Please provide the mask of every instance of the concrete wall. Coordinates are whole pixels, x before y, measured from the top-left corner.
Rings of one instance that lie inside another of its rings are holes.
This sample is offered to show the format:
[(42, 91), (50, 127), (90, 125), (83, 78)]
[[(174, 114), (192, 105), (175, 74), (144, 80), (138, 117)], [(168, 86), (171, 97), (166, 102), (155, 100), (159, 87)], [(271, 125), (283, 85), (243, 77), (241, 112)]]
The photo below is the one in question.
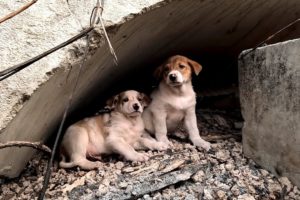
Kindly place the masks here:
[[(115, 67), (105, 44), (101, 43), (102, 38), (96, 33), (94, 40), (101, 44), (96, 43), (81, 79), (75, 95), (72, 109), (87, 106), (91, 100), (100, 95), (116, 81), (130, 70), (156, 66), (147, 66), (147, 62), (158, 60), (174, 53), (183, 52), (190, 52), (199, 55), (205, 52), (237, 55), (241, 50), (254, 46), (272, 33), (299, 17), (300, 1), (296, 0), (245, 1), (235, 0), (203, 1), (186, 0), (144, 1), (140, 0), (128, 1), (114, 0), (116, 1), (105, 1), (104, 16), (110, 26), (109, 31), (110, 37), (119, 59), (119, 66)], [(1, 94), (0, 117), (0, 127), (3, 128), (0, 134), (0, 142), (15, 140), (44, 141), (55, 131), (60, 119), (78, 68), (76, 64), (82, 54), (82, 43), (79, 42), (69, 48), (65, 48), (33, 65), (18, 75), (10, 78), (0, 84)], [(18, 63), (60, 43), (76, 33), (88, 23), (91, 1), (77, 0), (62, 1), (58, 0), (40, 0), (34, 6), (15, 18), (0, 25), (0, 47), (2, 52), (0, 59), (4, 64), (0, 66), (2, 69)], [(11, 177), (17, 176), (30, 158), (34, 151), (29, 148), (11, 148), (0, 150), (0, 175)], [(3, 15), (21, 5), (10, 1), (0, 2), (0, 14)], [(296, 26), (288, 33), (284, 34), (285, 38), (277, 37), (276, 40), (291, 38), (300, 33), (300, 27)], [(68, 79), (70, 65), (72, 69)]]
[(285, 42), (260, 48), (243, 57), (247, 50), (241, 54), (241, 58), (239, 62), (239, 73), (240, 97), (243, 117), (245, 121), (243, 129), (243, 146), (245, 155), (253, 159), (262, 166), (280, 176), (286, 176), (300, 187), (300, 39)]
[[(56, 126), (62, 115), (70, 89), (73, 84), (78, 65), (77, 64), (80, 60), (83, 53), (84, 41), (80, 40), (44, 58), (22, 71), (0, 83), (0, 142), (16, 140), (35, 141), (44, 141), (48, 138), (49, 134), (56, 130)], [(98, 0), (71, 0), (67, 1), (57, 0), (39, 0), (38, 2), (17, 16), (5, 22), (0, 25), (0, 71), (25, 61), (69, 39), (75, 35), (81, 30), (89, 25), (90, 13)], [(125, 22), (123, 18), (131, 14), (139, 13), (143, 8), (155, 4), (161, 0), (151, 0), (147, 1), (133, 0), (129, 2), (125, 0), (111, 0), (105, 1), (104, 8), (103, 17), (107, 25)], [(31, 148), (9, 148), (0, 150), (0, 175), (14, 177), (18, 175), (34, 152)], [(29, 1), (20, 1), (9, 0), (5, 1), (0, 1), (0, 16), (4, 16), (13, 11), (19, 8)], [(104, 43), (100, 34), (94, 33), (92, 45), (89, 53), (90, 57)], [(76, 96), (73, 108), (76, 107), (76, 103), (81, 100)], [(71, 70), (69, 79), (66, 77)], [(78, 96), (82, 95), (80, 88)], [(104, 52), (108, 48), (104, 45)]]

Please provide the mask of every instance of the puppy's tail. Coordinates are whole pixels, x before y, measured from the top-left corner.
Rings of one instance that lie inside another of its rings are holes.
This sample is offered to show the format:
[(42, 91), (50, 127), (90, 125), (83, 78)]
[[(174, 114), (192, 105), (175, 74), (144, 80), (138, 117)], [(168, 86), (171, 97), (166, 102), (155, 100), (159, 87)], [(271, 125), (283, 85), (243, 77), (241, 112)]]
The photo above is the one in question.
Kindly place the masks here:
[(76, 166), (78, 166), (73, 162), (66, 162), (66, 160), (65, 156), (61, 156), (62, 158), (63, 159), (59, 162), (59, 166), (62, 168), (72, 168)]

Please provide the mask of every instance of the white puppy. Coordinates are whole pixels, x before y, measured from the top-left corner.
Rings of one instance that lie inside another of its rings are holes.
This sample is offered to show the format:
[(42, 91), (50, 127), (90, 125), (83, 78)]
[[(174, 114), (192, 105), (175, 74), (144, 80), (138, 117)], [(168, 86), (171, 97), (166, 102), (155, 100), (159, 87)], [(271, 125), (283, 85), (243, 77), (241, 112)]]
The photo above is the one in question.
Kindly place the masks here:
[(195, 111), (196, 101), (196, 96), (191, 83), (192, 73), (199, 74), (202, 68), (200, 64), (185, 57), (177, 55), (171, 57), (163, 64), (157, 68), (154, 74), (160, 81), (158, 88), (152, 92), (151, 96), (152, 100), (150, 104), (145, 110), (142, 116), (145, 124), (145, 129), (150, 133), (155, 134), (157, 140), (164, 143), (166, 148), (171, 144), (167, 137), (167, 132), (175, 131), (181, 121), (183, 122), (186, 129), (193, 144), (206, 150), (210, 150), (210, 143), (200, 138)]
[(63, 138), (61, 146), (61, 155), (62, 159), (59, 164), (61, 168), (69, 168), (78, 166), (86, 170), (90, 170), (101, 166), (101, 162), (87, 160), (90, 159), (99, 160), (101, 154), (106, 154), (117, 153), (123, 155), (127, 160), (136, 161), (144, 161), (148, 160), (147, 154), (138, 152), (134, 149), (153, 149), (162, 150), (162, 144), (154, 140), (154, 139), (141, 137), (144, 131), (144, 125), (141, 116), (144, 107), (148, 105), (150, 99), (145, 95), (136, 91), (130, 90), (121, 93), (115, 96), (107, 102), (109, 108), (112, 109), (112, 112), (89, 118), (87, 118), (72, 125), (68, 128)]

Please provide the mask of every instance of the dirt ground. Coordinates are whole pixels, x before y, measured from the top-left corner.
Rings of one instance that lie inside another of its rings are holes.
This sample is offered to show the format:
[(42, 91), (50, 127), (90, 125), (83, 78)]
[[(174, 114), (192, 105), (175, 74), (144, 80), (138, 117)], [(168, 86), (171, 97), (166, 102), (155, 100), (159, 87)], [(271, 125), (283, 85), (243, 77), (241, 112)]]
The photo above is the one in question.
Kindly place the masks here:
[[(295, 200), (300, 199), (300, 190), (285, 177), (277, 178), (257, 165), (250, 159), (244, 157), (242, 153), (241, 136), (242, 120), (239, 111), (198, 110), (198, 124), (202, 137), (212, 142), (212, 150), (206, 152), (191, 145), (182, 130), (170, 138), (175, 147), (165, 152), (149, 151), (151, 159), (144, 163), (133, 163), (125, 161), (120, 157), (115, 155), (103, 157), (103, 167), (92, 171), (82, 171), (78, 168), (67, 170), (58, 168), (56, 160), (46, 195), (46, 199), (140, 199), (148, 200), (153, 199), (232, 199), (245, 200), (260, 199), (264, 200), (277, 199)], [(11, 180), (0, 179), (0, 199), (4, 200), (13, 199), (36, 199), (41, 188), (48, 157), (39, 152), (28, 164), (19, 178)]]

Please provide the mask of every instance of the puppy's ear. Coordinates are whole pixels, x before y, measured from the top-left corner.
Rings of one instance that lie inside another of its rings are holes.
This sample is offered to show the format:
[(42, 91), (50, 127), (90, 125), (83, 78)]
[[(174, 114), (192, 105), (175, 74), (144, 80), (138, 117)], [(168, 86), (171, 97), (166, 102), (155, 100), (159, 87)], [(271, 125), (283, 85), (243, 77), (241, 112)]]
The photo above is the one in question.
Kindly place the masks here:
[(198, 63), (197, 62), (190, 59), (188, 59), (188, 63), (192, 69), (195, 74), (197, 75), (201, 72), (202, 68), (202, 66)]
[(110, 98), (106, 101), (106, 106), (105, 107), (111, 110), (115, 110), (114, 109), (116, 106), (119, 100), (119, 95), (116, 95)]
[(153, 74), (154, 77), (158, 80), (160, 80), (162, 78), (164, 65), (160, 65), (160, 66), (156, 68)]
[(142, 104), (145, 108), (146, 107), (151, 103), (152, 99), (150, 97), (143, 93), (140, 93), (141, 97), (143, 100), (142, 99)]

